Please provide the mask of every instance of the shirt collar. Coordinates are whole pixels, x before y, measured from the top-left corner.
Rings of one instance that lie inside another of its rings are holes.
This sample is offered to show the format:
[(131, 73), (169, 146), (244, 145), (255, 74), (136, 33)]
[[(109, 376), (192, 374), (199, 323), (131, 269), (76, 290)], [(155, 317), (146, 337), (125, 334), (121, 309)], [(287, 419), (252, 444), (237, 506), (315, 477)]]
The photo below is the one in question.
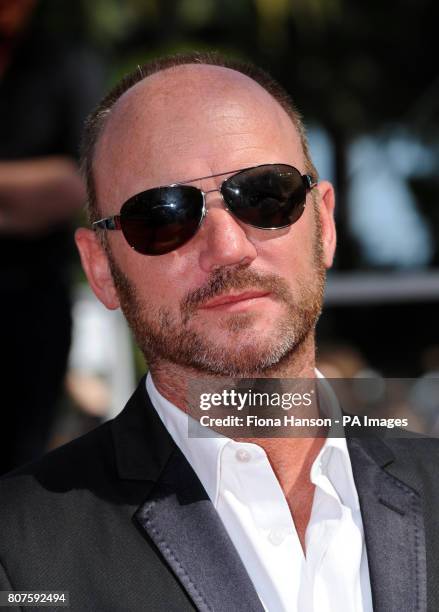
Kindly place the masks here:
[[(340, 436), (340, 429), (333, 425), (325, 441), (311, 468), (311, 480), (315, 485), (319, 472), (327, 476), (336, 490), (341, 503), (353, 510), (359, 510), (359, 499), (355, 484), (350, 457), (345, 436)], [(315, 369), (316, 375), (320, 382), (319, 388), (322, 410), (325, 414), (333, 419), (342, 419), (342, 412), (336, 395), (328, 380), (319, 370)]]
[[(221, 455), (225, 445), (240, 446), (237, 442), (220, 434), (216, 434), (208, 437), (188, 437), (189, 422), (197, 423), (193, 418), (170, 402), (159, 392), (154, 383), (149, 371), (146, 380), (146, 388), (152, 403), (167, 430), (194, 470), (212, 502), (216, 505), (219, 488), (221, 465)], [(311, 480), (315, 482), (317, 472), (323, 471), (331, 480), (331, 464), (337, 463), (339, 475), (341, 467), (344, 479), (336, 478), (340, 485), (336, 487), (341, 500), (353, 509), (358, 507), (359, 503), (353, 476), (351, 463), (345, 437), (337, 437), (329, 435), (326, 439), (311, 468)], [(319, 370), (315, 369), (316, 376), (321, 382), (319, 388), (323, 396), (325, 414), (332, 417), (341, 416), (341, 411), (335, 394), (326, 378)], [(265, 453), (264, 449), (255, 444), (248, 443), (258, 448), (258, 452)]]
[(149, 371), (146, 380), (146, 387), (152, 403), (163, 423), (177, 445), (183, 453), (204, 487), (211, 501), (215, 504), (219, 479), (220, 457), (222, 449), (231, 439), (217, 434), (207, 437), (188, 437), (189, 419), (196, 423), (192, 417), (167, 400), (157, 389)]

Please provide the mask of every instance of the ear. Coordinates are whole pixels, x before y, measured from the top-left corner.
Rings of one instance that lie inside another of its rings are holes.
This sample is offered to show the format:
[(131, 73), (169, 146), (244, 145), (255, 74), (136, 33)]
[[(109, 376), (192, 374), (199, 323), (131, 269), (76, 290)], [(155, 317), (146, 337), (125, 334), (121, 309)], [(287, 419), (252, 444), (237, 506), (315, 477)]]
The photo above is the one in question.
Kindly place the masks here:
[(114, 284), (107, 256), (95, 232), (89, 229), (80, 228), (75, 231), (75, 241), (80, 254), (81, 262), (89, 283), (93, 291), (97, 297), (108, 309), (112, 310), (117, 309), (120, 305), (116, 290)]
[(317, 184), (316, 189), (318, 189), (320, 196), (319, 207), (320, 219), (322, 231), (322, 236), (324, 260), (326, 268), (330, 268), (333, 262), (336, 245), (336, 231), (334, 218), (335, 196), (333, 186), (327, 181), (322, 181)]

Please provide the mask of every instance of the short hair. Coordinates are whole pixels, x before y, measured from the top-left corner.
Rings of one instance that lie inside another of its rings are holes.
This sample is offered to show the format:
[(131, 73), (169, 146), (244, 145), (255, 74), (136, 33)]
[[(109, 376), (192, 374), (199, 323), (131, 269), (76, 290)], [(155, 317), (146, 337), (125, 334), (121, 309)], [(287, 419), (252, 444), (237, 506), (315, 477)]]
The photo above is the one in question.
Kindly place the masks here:
[(112, 108), (122, 95), (139, 82), (154, 74), (174, 67), (193, 64), (217, 66), (232, 69), (254, 80), (274, 98), (288, 114), (299, 135), (305, 160), (305, 170), (317, 179), (317, 172), (312, 162), (306, 133), (302, 118), (291, 98), (283, 87), (272, 78), (268, 73), (252, 64), (236, 59), (230, 58), (216, 52), (194, 52), (163, 57), (152, 60), (138, 67), (119, 81), (101, 101), (97, 107), (90, 115), (85, 124), (81, 147), (81, 169), (86, 181), (87, 193), (87, 210), (90, 223), (100, 219), (100, 214), (93, 172), (93, 160), (96, 146)]

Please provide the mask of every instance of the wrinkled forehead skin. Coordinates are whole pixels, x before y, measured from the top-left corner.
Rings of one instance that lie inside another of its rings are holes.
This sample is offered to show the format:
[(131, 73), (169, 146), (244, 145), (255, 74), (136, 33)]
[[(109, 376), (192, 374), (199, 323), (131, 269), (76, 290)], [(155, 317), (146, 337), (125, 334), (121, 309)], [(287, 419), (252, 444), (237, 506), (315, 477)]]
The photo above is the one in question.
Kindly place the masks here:
[(252, 79), (232, 69), (207, 65), (190, 64), (171, 68), (149, 76), (128, 90), (116, 103), (110, 112), (96, 146), (93, 167), (98, 206), (104, 215), (119, 212), (121, 204), (134, 194), (148, 188), (263, 163), (283, 162), (294, 165), (304, 172), (304, 158), (299, 135), (288, 114), (274, 98)]

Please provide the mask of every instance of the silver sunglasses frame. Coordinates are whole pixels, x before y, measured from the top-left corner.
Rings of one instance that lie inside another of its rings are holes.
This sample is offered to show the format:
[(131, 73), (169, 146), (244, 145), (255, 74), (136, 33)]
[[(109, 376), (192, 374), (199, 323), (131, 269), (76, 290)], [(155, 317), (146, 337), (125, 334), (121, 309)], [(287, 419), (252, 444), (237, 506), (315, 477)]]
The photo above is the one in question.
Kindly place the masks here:
[[(216, 192), (220, 193), (223, 201), (224, 208), (238, 221), (256, 229), (268, 230), (269, 231), (283, 229), (292, 225), (291, 223), (283, 226), (268, 227), (262, 227), (248, 223), (239, 219), (228, 206), (224, 199), (221, 189), (226, 181), (243, 172), (263, 167), (282, 166), (286, 166), (293, 169), (298, 172), (305, 185), (306, 193), (317, 185), (317, 180), (309, 174), (302, 175), (298, 169), (288, 164), (280, 163), (274, 163), (270, 164), (263, 164), (242, 168), (238, 170), (228, 171), (200, 177), (185, 181), (149, 188), (152, 189), (161, 189), (182, 186), (199, 181), (222, 176), (230, 174), (231, 176), (223, 181), (218, 188), (206, 191), (196, 188), (202, 195), (203, 201), (203, 206), (200, 221), (196, 231), (191, 238), (193, 238), (198, 231), (204, 219), (208, 212), (206, 205), (206, 195)], [(92, 223), (93, 230), (99, 229), (110, 230), (122, 230), (120, 219), (120, 213), (103, 218)], [(306, 200), (305, 198), (304, 209), (306, 205)], [(129, 246), (135, 250), (134, 246)], [(136, 197), (137, 194), (131, 197)], [(127, 202), (131, 199), (130, 197)]]

